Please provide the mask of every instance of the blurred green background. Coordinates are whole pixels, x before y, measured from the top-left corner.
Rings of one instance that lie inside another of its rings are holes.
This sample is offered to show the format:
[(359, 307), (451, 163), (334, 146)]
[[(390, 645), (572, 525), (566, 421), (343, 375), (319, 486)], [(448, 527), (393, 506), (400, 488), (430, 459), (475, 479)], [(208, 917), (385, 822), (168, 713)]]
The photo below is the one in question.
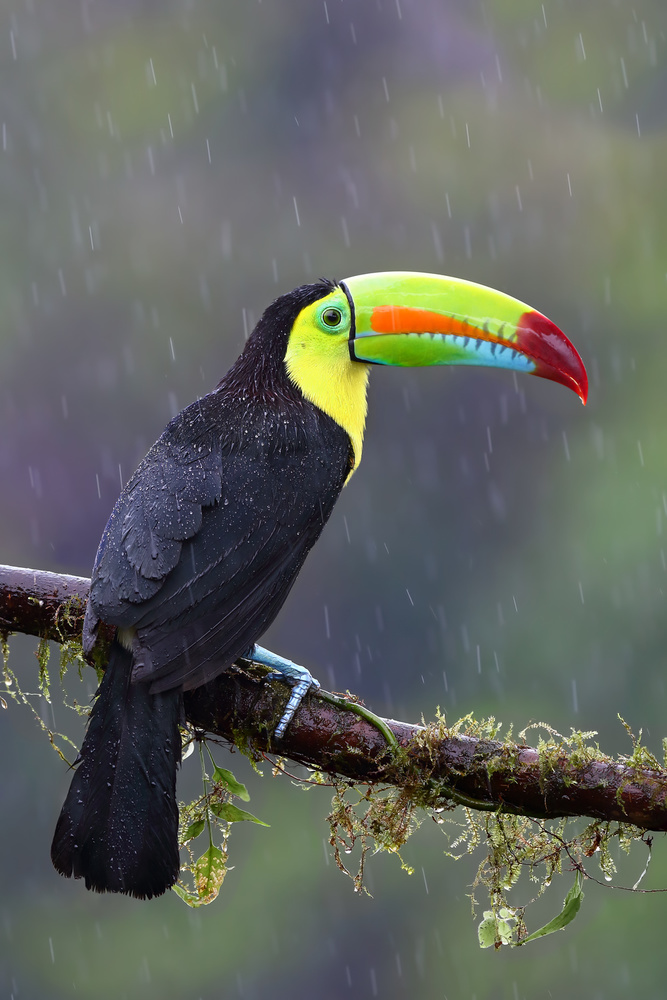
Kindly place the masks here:
[[(265, 644), (312, 667), (325, 686), (359, 692), (376, 711), (401, 718), (492, 714), (519, 729), (531, 720), (598, 731), (607, 752), (630, 752), (619, 711), (659, 755), (666, 724), (667, 345), (667, 12), (663, 0), (368, 0), (247, 0), (86, 0), (53, 4), (15, 0), (0, 7), (0, 414), (0, 561), (88, 575), (102, 528), (123, 482), (172, 414), (217, 383), (267, 302), (303, 281), (395, 268), (452, 273), (501, 288), (551, 316), (581, 349), (592, 379), (588, 408), (556, 384), (487, 371), (381, 371), (373, 375), (365, 457)], [(232, 831), (232, 870), (216, 905), (193, 913), (173, 896), (148, 903), (94, 896), (52, 871), (47, 850), (69, 776), (28, 713), (11, 704), (0, 715), (2, 850), (0, 992), (3, 997), (179, 998), (406, 997), (435, 998), (664, 997), (664, 897), (617, 892), (588, 882), (583, 913), (565, 932), (519, 951), (479, 952), (467, 894), (477, 863), (444, 858), (445, 839), (429, 820), (404, 851), (413, 877), (382, 856), (369, 864), (370, 897), (357, 897), (328, 857), (325, 789), (305, 795), (285, 779), (254, 778), (245, 759), (217, 752), (251, 787), (251, 810), (272, 825)], [(12, 641), (13, 665), (27, 688), (35, 685), (31, 640)], [(667, 847), (657, 836), (647, 886), (667, 886)], [(533, 927), (556, 912), (571, 881), (568, 875), (529, 918)], [(645, 861), (638, 856), (618, 881), (631, 885)], [(196, 780), (198, 766), (189, 760), (182, 772), (183, 789)], [(80, 741), (76, 720), (58, 720)]]

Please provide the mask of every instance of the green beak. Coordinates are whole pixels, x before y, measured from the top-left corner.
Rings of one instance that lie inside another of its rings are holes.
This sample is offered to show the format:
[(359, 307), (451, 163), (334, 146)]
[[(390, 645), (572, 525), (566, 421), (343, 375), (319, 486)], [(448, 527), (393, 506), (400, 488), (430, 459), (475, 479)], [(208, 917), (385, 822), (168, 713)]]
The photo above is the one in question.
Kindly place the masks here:
[(353, 316), (349, 342), (350, 358), (367, 363), (397, 366), (476, 365), (501, 368), (532, 374), (559, 382), (576, 392), (585, 404), (588, 391), (587, 374), (578, 352), (555, 324), (526, 304), (493, 289), (460, 279), (425, 273), (395, 271), (354, 276), (341, 282), (350, 302)]

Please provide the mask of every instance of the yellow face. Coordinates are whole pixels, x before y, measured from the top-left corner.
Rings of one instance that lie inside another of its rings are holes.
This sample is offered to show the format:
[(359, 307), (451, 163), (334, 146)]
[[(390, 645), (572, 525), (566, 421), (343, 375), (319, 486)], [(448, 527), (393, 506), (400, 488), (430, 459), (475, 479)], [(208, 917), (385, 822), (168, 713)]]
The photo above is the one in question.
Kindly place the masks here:
[(348, 343), (352, 321), (350, 305), (343, 290), (337, 287), (333, 292), (303, 309), (295, 321), (288, 342), (285, 361), (288, 376), (308, 400), (334, 419), (349, 434), (354, 455), (352, 472), (360, 462), (367, 408), (366, 395), (370, 365), (351, 360)]

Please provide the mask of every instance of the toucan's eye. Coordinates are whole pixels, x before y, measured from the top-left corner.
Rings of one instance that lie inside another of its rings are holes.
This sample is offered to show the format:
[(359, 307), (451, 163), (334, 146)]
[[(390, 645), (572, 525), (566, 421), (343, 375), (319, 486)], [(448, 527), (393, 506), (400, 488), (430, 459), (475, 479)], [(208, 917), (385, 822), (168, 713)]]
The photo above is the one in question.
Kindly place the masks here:
[(338, 308), (328, 307), (321, 313), (321, 318), (324, 325), (330, 328), (334, 328), (339, 326), (342, 320), (342, 313)]

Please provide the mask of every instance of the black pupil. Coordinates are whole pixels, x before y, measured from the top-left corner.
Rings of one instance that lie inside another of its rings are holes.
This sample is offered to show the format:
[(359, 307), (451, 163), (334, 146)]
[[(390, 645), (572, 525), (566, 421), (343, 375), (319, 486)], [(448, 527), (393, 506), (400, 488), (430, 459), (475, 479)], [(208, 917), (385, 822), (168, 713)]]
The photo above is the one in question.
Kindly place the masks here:
[(330, 326), (334, 326), (338, 325), (341, 320), (341, 314), (339, 310), (332, 308), (326, 310), (323, 314), (323, 319), (326, 325)]

